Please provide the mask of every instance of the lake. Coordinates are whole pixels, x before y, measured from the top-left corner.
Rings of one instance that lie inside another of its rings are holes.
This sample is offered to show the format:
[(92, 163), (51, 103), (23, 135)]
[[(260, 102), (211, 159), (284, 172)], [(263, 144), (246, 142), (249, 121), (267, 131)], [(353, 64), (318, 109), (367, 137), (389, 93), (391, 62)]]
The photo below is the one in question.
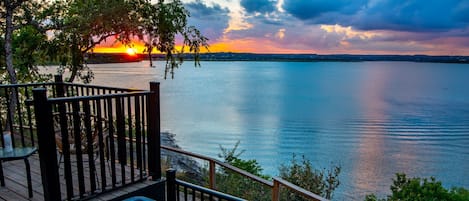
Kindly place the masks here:
[(240, 140), (240, 150), (245, 150), (241, 159), (256, 159), (262, 166), (267, 174), (276, 175), (280, 164), (289, 162), (293, 154), (307, 157), (317, 168), (329, 168), (333, 164), (341, 166), (340, 185), (334, 196), (335, 200), (360, 200), (368, 193), (387, 194), (396, 172), (404, 172), (411, 177), (427, 177), (434, 176), (447, 187), (456, 186), (469, 187), (469, 64), (453, 64), (398, 62), (202, 62), (202, 68), (194, 68), (192, 62), (187, 62), (175, 73), (175, 79), (163, 79), (163, 63), (159, 62), (157, 68), (149, 68), (146, 61), (137, 63), (91, 65), (96, 77), (93, 84), (147, 89), (149, 81), (161, 81), (161, 92), (162, 130), (174, 133), (178, 144), (185, 150), (214, 157), (220, 152), (219, 146), (232, 147)]

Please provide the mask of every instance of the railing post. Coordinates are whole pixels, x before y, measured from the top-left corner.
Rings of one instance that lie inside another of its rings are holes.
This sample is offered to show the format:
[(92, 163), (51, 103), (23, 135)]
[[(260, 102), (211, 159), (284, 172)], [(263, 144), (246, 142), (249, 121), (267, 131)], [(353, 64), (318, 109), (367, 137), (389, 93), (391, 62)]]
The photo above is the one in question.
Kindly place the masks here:
[(65, 95), (65, 90), (64, 88), (62, 75), (58, 74), (60, 75), (54, 75), (54, 80), (56, 85), (55, 87), (55, 91), (56, 97), (64, 97)]
[(149, 175), (153, 181), (161, 179), (161, 166), (160, 133), (160, 109), (159, 82), (150, 82), (150, 90), (151, 92), (149, 96), (148, 111), (147, 113), (148, 117), (148, 131), (147, 135), (148, 157), (148, 163)]
[(172, 169), (168, 169), (166, 172), (167, 186), (167, 200), (170, 201), (176, 201), (177, 194), (176, 187), (176, 170)]
[(279, 181), (274, 178), (273, 179), (272, 195), (272, 201), (279, 201), (280, 189), (280, 185)]
[(57, 157), (52, 115), (52, 109), (51, 104), (47, 102), (46, 88), (38, 88), (33, 90), (34, 106), (37, 128), (38, 142), (39, 150), (38, 148), (39, 155), (41, 174), (44, 196), (44, 200), (52, 201), (56, 201), (61, 200), (60, 186), (58, 169), (57, 162)]
[(215, 166), (215, 162), (212, 160), (210, 160), (209, 163), (209, 185), (210, 189), (216, 190), (215, 187), (215, 181), (216, 183), (215, 176), (215, 170), (216, 170)]

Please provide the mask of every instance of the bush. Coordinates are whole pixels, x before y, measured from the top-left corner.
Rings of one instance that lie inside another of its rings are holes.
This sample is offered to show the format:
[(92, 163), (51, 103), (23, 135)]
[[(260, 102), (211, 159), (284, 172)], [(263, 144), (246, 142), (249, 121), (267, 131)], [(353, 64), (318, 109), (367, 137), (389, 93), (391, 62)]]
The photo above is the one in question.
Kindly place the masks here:
[(469, 201), (469, 191), (463, 188), (453, 188), (449, 190), (443, 187), (441, 182), (436, 180), (434, 177), (430, 177), (430, 179), (424, 178), (407, 178), (405, 174), (401, 173), (397, 173), (395, 179), (393, 179), (393, 183), (390, 188), (393, 193), (385, 199), (379, 199), (374, 194), (365, 196), (365, 201), (395, 201), (399, 200), (414, 201)]
[[(289, 165), (281, 165), (280, 170), (280, 177), (288, 181), (309, 191), (326, 198), (327, 199), (331, 199), (334, 190), (338, 187), (340, 183), (338, 177), (340, 173), (341, 169), (339, 166), (334, 166), (330, 169), (326, 171), (326, 169), (319, 170), (314, 168), (309, 160), (308, 160), (303, 156), (301, 161), (297, 161), (296, 156), (294, 155)], [(282, 192), (282, 200), (305, 200), (305, 199), (292, 192)]]
[[(325, 169), (321, 170), (314, 169), (310, 161), (302, 157), (301, 162), (297, 161), (294, 155), (289, 165), (281, 165), (280, 169), (280, 177), (307, 190), (324, 197), (330, 199), (334, 190), (339, 186), (338, 176), (340, 172), (340, 167), (335, 166), (327, 171)], [(223, 192), (250, 200), (271, 200), (272, 193), (270, 188), (256, 182), (231, 171), (222, 168), (218, 171), (216, 179), (218, 190)], [(219, 155), (225, 162), (265, 179), (270, 179), (270, 177), (262, 173), (263, 169), (256, 160), (246, 160), (238, 158), (244, 151), (236, 152), (240, 142), (238, 140), (233, 149), (227, 149), (220, 146), (222, 153)], [(294, 192), (283, 190), (281, 192), (281, 200), (292, 200), (299, 201), (306, 200)]]
[[(221, 168), (216, 174), (217, 190), (239, 197), (249, 200), (271, 200), (271, 189), (268, 187), (254, 181), (237, 173), (225, 168)], [(252, 174), (260, 177), (266, 179), (271, 178), (267, 175), (262, 174), (263, 169), (256, 160), (246, 160), (238, 158), (244, 151), (237, 152), (238, 147), (240, 142), (238, 141), (232, 149), (227, 149), (221, 146), (220, 145), (221, 152), (218, 156), (224, 160), (224, 162), (246, 171)]]

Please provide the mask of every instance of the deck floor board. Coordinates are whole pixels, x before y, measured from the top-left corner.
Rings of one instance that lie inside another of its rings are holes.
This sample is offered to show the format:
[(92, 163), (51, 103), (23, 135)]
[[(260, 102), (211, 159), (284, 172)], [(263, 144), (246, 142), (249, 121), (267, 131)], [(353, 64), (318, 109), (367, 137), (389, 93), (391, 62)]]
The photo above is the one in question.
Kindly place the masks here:
[[(33, 193), (33, 197), (28, 199), (28, 191), (25, 164), (23, 160), (19, 160), (4, 162), (2, 163), (3, 167), (5, 182), (5, 186), (0, 186), (0, 201), (7, 200), (16, 200), (20, 201), (25, 200), (29, 200), (33, 201), (40, 200), (44, 200), (43, 190), (40, 169), (40, 164), (38, 154), (35, 154), (28, 158), (31, 169), (31, 177)], [(121, 170), (122, 166), (116, 164), (116, 186), (121, 186), (122, 182), (122, 171), (125, 175), (125, 183), (127, 184), (131, 183), (130, 172), (130, 167), (124, 165), (124, 171)], [(106, 199), (110, 199), (114, 196), (122, 195), (122, 193), (130, 192), (138, 187), (145, 186), (145, 182), (139, 182), (119, 189), (120, 193), (114, 193), (110, 192), (105, 195)], [(61, 163), (59, 173), (59, 178), (61, 185), (61, 189), (62, 199), (66, 199), (66, 182), (63, 171), (64, 165)], [(84, 160), (83, 164), (85, 185), (86, 191), (90, 191), (90, 173), (88, 164), (84, 156)], [(79, 194), (78, 185), (77, 166), (72, 164), (72, 176), (74, 196)], [(108, 190), (112, 187), (112, 182), (108, 164), (106, 164), (105, 167), (107, 188), (105, 189)], [(95, 176), (101, 180), (101, 169), (98, 161), (96, 161), (96, 171)], [(135, 170), (135, 180), (140, 179), (139, 170)], [(95, 183), (98, 190), (101, 189), (101, 181)], [(99, 196), (93, 199), (100, 200)]]

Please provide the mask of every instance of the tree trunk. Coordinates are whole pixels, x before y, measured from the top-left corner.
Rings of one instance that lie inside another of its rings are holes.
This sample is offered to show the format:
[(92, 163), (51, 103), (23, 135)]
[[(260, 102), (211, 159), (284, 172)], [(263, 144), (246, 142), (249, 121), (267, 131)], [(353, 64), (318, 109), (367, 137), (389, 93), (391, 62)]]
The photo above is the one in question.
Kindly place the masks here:
[(72, 36), (73, 44), (71, 48), (71, 73), (69, 79), (66, 81), (72, 83), (78, 74), (79, 68), (81, 68), (81, 66), (83, 62), (83, 58), (82, 53), (78, 45), (77, 46), (78, 40), (77, 42), (77, 38), (74, 34), (73, 38)]
[(151, 48), (148, 52), (148, 56), (150, 64), (149, 63), (150, 67), (154, 67), (153, 64), (152, 57), (152, 53)]
[(5, 21), (6, 25), (5, 36), (5, 61), (10, 80), (11, 84), (16, 84), (17, 82), (17, 78), (15, 70), (13, 66), (13, 59), (12, 42), (13, 28), (14, 30), (13, 23), (13, 12), (14, 8), (10, 4), (12, 3), (11, 2), (7, 0), (5, 3), (6, 10)]
[(68, 80), (66, 81), (72, 83), (74, 80), (77, 74), (77, 70), (78, 71), (77, 67), (73, 66), (72, 67), (71, 74)]
[[(5, 50), (5, 61), (11, 84), (17, 84), (17, 78), (15, 70), (13, 64), (13, 57), (12, 42), (13, 28), (14, 30), (13, 23), (13, 15), (14, 9), (13, 2), (9, 1), (10, 0), (5, 0), (5, 7), (6, 11), (5, 18), (5, 42), (4, 46)], [(17, 100), (17, 96), (16, 89), (12, 87), (12, 90), (9, 96), (10, 101), (8, 106), (10, 110), (9, 117), (5, 126), (5, 130), (10, 130), (10, 124), (9, 120), (14, 120), (14, 113), (16, 106)]]

